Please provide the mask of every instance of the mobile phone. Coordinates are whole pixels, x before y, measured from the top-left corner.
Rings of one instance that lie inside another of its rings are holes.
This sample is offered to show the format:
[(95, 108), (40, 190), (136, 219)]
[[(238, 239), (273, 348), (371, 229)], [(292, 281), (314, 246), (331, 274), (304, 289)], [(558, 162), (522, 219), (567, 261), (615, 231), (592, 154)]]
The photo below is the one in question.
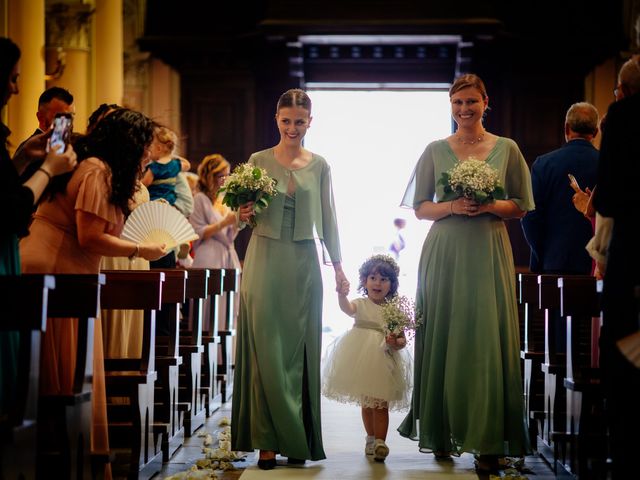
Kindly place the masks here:
[(73, 126), (73, 118), (71, 113), (57, 113), (54, 118), (53, 123), (53, 130), (49, 142), (49, 148), (59, 145), (62, 147), (58, 150), (58, 154), (64, 152), (69, 142)]
[(581, 190), (581, 189), (576, 179), (572, 174), (568, 174), (568, 177), (570, 181), (570, 185), (575, 192), (577, 192)]

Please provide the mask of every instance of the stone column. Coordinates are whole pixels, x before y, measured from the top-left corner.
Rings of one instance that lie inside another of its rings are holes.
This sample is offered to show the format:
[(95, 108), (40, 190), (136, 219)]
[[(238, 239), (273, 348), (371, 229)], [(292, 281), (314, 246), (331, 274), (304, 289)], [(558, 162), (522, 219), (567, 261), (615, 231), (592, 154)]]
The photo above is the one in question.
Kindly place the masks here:
[(12, 97), (8, 104), (6, 121), (12, 132), (10, 139), (11, 143), (11, 152), (34, 131), (38, 124), (36, 115), (38, 99), (45, 87), (44, 73), (45, 69), (44, 51), (45, 37), (45, 11), (44, 0), (8, 0), (7, 16), (8, 24), (8, 35), (21, 49), (19, 88), (19, 94)]
[(122, 104), (123, 98), (123, 7), (122, 0), (95, 0), (95, 39), (94, 50), (95, 82), (95, 107), (102, 103), (113, 103)]
[(46, 30), (47, 87), (58, 86), (68, 89), (73, 96), (76, 113), (74, 123), (74, 131), (84, 132), (89, 114), (93, 111), (90, 92), (90, 22), (93, 12), (90, 5), (78, 4), (65, 4), (57, 3), (47, 9)]

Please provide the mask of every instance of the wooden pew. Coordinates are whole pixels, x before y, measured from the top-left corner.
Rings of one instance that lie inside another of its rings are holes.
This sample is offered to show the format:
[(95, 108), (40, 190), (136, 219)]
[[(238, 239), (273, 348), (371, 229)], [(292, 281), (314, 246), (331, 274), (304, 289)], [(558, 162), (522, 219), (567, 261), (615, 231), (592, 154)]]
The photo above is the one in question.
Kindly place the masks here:
[(37, 416), (41, 337), (46, 329), (47, 313), (47, 306), (49, 291), (55, 288), (55, 278), (50, 275), (26, 275), (24, 276), (0, 276), (0, 305), (2, 305), (2, 321), (0, 321), (0, 335), (7, 335), (7, 332), (19, 332), (17, 358), (17, 376), (15, 380), (14, 401), (3, 415), (0, 415), (0, 479), (31, 479), (36, 477)]
[(163, 465), (159, 442), (153, 431), (155, 382), (157, 378), (155, 363), (155, 312), (160, 308), (164, 278), (164, 273), (144, 270), (105, 270), (106, 282), (101, 299), (103, 309), (145, 309), (145, 317), (143, 327), (142, 350), (140, 358), (112, 359), (105, 360), (105, 369), (107, 397), (124, 397), (129, 400), (125, 403), (108, 403), (109, 431), (111, 447), (115, 453), (114, 478), (147, 479), (158, 473)]
[(99, 478), (110, 458), (110, 452), (91, 452), (90, 437), (92, 418), (92, 405), (91, 401), (93, 369), (94, 323), (99, 313), (100, 288), (106, 282), (103, 274), (55, 274), (56, 288), (50, 292), (47, 310), (48, 317), (52, 319), (77, 320), (77, 345), (74, 381), (71, 394), (47, 395), (40, 394), (38, 408), (38, 421), (37, 478), (48, 478), (53, 471), (61, 478)]
[(239, 293), (240, 281), (240, 269), (225, 269), (225, 274), (223, 282), (223, 290), (224, 294), (220, 303), (220, 312), (224, 314), (220, 317), (221, 323), (219, 327), (218, 334), (220, 338), (220, 344), (218, 360), (218, 380), (220, 388), (222, 402), (228, 402), (231, 398), (233, 383), (234, 349), (236, 312), (236, 297)]
[(558, 284), (561, 294), (561, 314), (566, 323), (567, 340), (566, 353), (566, 376), (564, 380), (566, 391), (566, 430), (570, 437), (568, 462), (565, 458), (564, 467), (579, 478), (606, 478), (607, 468), (607, 438), (604, 414), (604, 400), (600, 382), (600, 372), (598, 366), (598, 341), (600, 330), (600, 307), (595, 278), (590, 276), (565, 276), (558, 279)]
[(220, 300), (223, 294), (224, 269), (209, 269), (210, 273), (207, 292), (207, 297), (204, 303), (203, 322), (203, 334), (202, 339), (204, 350), (202, 369), (202, 390), (205, 396), (204, 400), (207, 416), (211, 416), (215, 411), (221, 407), (222, 401), (222, 397), (217, 380), (218, 356), (218, 351), (220, 343), (220, 338), (218, 334), (219, 324), (219, 320)]
[(202, 367), (202, 359), (204, 348), (202, 342), (202, 312), (203, 302), (207, 295), (207, 288), (209, 271), (205, 269), (184, 271), (187, 275), (185, 294), (185, 302), (187, 306), (180, 329), (180, 354), (184, 361), (180, 368), (179, 393), (179, 403), (187, 403), (189, 408), (184, 420), (185, 436), (189, 437), (199, 428), (204, 425), (206, 417), (206, 411), (200, 386)]
[(566, 446), (569, 439), (566, 433), (566, 395), (564, 385), (564, 379), (566, 375), (566, 330), (560, 316), (560, 291), (557, 285), (558, 275), (544, 274), (538, 276), (539, 294), (539, 307), (544, 311), (545, 325), (545, 357), (541, 367), (545, 379), (544, 394), (544, 406), (545, 412), (542, 442), (548, 448), (544, 448), (539, 451), (556, 472), (556, 460), (566, 455)]
[(517, 275), (519, 281), (518, 296), (523, 312), (523, 338), (521, 352), (521, 357), (523, 361), (523, 387), (525, 403), (525, 409), (531, 444), (535, 448), (537, 444), (537, 436), (544, 437), (544, 409), (544, 389), (545, 381), (541, 366), (545, 357), (544, 311), (539, 308), (539, 295), (538, 274), (530, 273), (521, 273)]
[(184, 302), (187, 274), (184, 270), (168, 269), (150, 269), (154, 272), (163, 272), (165, 276), (165, 282), (162, 289), (162, 321), (166, 323), (159, 329), (165, 331), (169, 335), (156, 335), (156, 368), (158, 372), (158, 378), (156, 382), (155, 395), (154, 431), (158, 437), (162, 439), (162, 461), (167, 462), (184, 443), (184, 419), (186, 409), (191, 408), (185, 403), (180, 404), (178, 400), (179, 378), (179, 370), (182, 360), (179, 349), (180, 306)]

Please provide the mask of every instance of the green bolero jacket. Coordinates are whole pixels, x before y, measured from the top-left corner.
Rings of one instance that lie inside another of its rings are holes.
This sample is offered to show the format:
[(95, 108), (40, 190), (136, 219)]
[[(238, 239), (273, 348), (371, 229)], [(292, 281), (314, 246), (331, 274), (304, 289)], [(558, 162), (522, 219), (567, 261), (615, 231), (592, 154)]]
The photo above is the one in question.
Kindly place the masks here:
[(295, 223), (293, 237), (294, 241), (308, 240), (318, 238), (328, 253), (332, 263), (341, 262), (341, 256), (336, 214), (331, 179), (330, 167), (324, 158), (316, 154), (312, 154), (312, 160), (304, 167), (293, 170), (287, 169), (277, 162), (274, 154), (273, 147), (250, 155), (249, 162), (266, 170), (268, 175), (277, 180), (276, 188), (278, 192), (271, 200), (268, 207), (256, 216), (257, 225), (254, 229), (254, 234), (276, 239), (280, 239), (287, 185), (291, 176), (296, 185), (295, 196)]

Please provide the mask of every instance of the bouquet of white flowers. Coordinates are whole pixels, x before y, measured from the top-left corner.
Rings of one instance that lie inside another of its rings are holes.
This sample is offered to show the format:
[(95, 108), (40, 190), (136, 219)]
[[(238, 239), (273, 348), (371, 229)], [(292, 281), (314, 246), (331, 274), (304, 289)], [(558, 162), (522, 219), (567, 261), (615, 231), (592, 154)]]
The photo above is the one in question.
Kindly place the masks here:
[(455, 167), (448, 171), (443, 173), (441, 179), (437, 182), (444, 186), (444, 195), (441, 200), (448, 201), (461, 197), (465, 197), (475, 201), (480, 204), (487, 203), (497, 199), (504, 199), (505, 195), (503, 187), (500, 184), (497, 171), (491, 167), (484, 161), (477, 160), (475, 157), (470, 157), (465, 161), (459, 162)]
[(385, 332), (385, 336), (392, 335), (397, 337), (402, 336), (410, 338), (415, 334), (415, 330), (419, 326), (421, 322), (417, 314), (414, 302), (405, 296), (401, 295), (395, 295), (382, 304), (382, 313), (385, 324), (384, 328)]
[[(267, 207), (271, 198), (277, 194), (276, 185), (276, 180), (268, 176), (265, 169), (261, 168), (249, 163), (242, 163), (235, 168), (231, 175), (229, 175), (220, 190), (224, 194), (222, 203), (228, 206), (233, 210), (237, 211), (241, 206), (249, 202), (254, 202), (254, 211), (258, 213)], [(255, 226), (255, 220), (253, 216), (250, 222), (251, 226)]]

